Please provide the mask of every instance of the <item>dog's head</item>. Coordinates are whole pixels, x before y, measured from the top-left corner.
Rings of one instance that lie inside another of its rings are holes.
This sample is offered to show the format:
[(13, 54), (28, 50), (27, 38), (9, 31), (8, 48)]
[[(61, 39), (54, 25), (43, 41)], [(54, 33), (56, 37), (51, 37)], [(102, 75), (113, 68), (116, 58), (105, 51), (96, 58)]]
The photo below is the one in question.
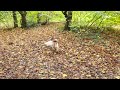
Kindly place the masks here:
[(55, 42), (55, 43), (59, 41), (56, 39), (54, 39), (53, 42)]

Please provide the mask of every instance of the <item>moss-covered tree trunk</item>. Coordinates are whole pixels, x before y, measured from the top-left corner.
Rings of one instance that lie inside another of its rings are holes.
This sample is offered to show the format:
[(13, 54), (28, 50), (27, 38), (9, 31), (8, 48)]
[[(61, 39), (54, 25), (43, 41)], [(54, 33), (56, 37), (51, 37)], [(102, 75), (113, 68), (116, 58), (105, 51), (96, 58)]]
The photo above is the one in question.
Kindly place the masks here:
[(70, 32), (70, 26), (72, 19), (72, 11), (62, 11), (62, 12), (64, 15), (66, 19), (66, 24), (65, 22), (64, 30), (69, 30)]
[(25, 11), (19, 11), (19, 12), (21, 16), (21, 28), (23, 28), (27, 27), (27, 23), (26, 18), (27, 12)]
[(13, 18), (14, 24), (14, 28), (18, 27), (18, 23), (17, 18), (16, 11), (11, 12), (13, 13)]

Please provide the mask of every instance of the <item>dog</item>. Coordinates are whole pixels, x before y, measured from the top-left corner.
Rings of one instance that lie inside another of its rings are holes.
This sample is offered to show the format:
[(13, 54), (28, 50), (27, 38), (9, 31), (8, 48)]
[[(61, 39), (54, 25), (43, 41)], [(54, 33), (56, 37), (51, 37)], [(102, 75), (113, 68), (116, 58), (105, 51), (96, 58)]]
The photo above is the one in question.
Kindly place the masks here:
[(52, 37), (52, 39), (44, 43), (44, 45), (54, 51), (58, 52), (59, 50), (58, 40), (57, 39), (53, 39)]

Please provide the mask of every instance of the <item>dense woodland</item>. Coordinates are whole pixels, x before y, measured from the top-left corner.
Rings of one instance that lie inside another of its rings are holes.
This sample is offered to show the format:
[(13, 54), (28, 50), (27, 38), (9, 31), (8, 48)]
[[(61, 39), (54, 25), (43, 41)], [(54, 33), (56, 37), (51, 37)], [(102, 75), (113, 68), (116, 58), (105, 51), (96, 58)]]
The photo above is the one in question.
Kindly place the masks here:
[(120, 79), (120, 11), (0, 11), (0, 79)]

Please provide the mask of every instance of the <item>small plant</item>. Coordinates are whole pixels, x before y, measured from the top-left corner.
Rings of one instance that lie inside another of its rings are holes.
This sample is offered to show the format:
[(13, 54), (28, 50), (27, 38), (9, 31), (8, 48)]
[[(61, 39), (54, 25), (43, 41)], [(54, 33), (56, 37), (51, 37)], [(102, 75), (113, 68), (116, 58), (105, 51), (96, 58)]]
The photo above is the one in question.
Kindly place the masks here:
[(71, 26), (70, 29), (71, 27), (71, 31), (76, 33), (80, 32), (80, 27), (78, 26)]

